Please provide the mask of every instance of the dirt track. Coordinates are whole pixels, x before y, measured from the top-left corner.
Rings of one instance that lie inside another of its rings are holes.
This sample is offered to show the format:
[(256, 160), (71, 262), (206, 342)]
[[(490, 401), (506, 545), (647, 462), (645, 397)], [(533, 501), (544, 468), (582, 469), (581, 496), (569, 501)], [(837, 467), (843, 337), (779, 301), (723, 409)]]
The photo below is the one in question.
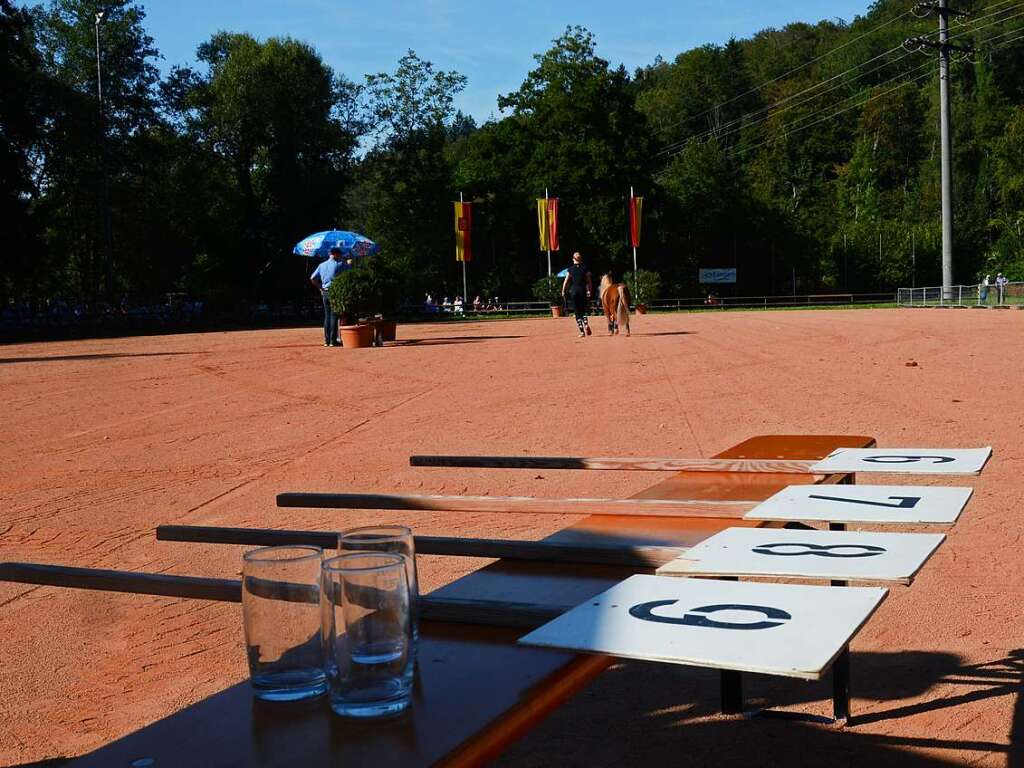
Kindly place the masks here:
[[(752, 435), (772, 433), (873, 434), (882, 445), (993, 446), (995, 453), (963, 518), (911, 588), (897, 588), (853, 645), (854, 710), (863, 721), (847, 731), (765, 720), (741, 724), (713, 715), (718, 681), (709, 673), (639, 664), (619, 665), (507, 754), (507, 765), (645, 765), (688, 757), (693, 765), (1024, 765), (1024, 559), (1020, 554), (1024, 492), (1024, 311), (858, 310), (648, 316), (634, 320), (635, 337), (576, 339), (572, 319), (400, 327), (400, 346), (378, 350), (324, 349), (317, 328), (40, 344), (0, 347), (0, 558), (222, 577), (238, 573), (241, 548), (157, 543), (152, 530), (161, 523), (336, 529), (359, 521), (358, 513), (276, 509), (278, 490), (402, 490), (411, 492), (626, 496), (655, 482), (649, 474), (418, 470), (406, 466), (409, 453), (449, 452), (708, 456)], [(81, 754), (244, 678), (238, 606), (0, 584), (0, 765)], [(395, 513), (383, 519), (413, 523), (418, 532), (534, 538), (563, 526), (570, 518)], [(810, 713), (828, 712), (825, 686), (753, 681), (749, 695)], [(425, 591), (453, 579), (481, 561), (430, 558), (420, 570)]]

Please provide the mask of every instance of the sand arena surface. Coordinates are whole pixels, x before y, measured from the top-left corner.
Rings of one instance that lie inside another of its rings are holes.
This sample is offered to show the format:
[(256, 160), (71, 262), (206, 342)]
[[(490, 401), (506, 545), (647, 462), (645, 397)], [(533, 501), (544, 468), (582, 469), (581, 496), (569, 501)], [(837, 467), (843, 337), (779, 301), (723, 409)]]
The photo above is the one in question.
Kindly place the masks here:
[[(853, 710), (862, 722), (843, 731), (801, 722), (738, 721), (716, 715), (717, 676), (705, 671), (637, 663), (617, 665), (508, 753), (505, 765), (644, 765), (689, 758), (690, 765), (1024, 765), (1024, 562), (1020, 548), (1024, 522), (1024, 311), (858, 310), (659, 315), (634, 318), (632, 339), (606, 337), (597, 321), (594, 338), (578, 340), (572, 319), (403, 326), (399, 346), (378, 350), (324, 349), (318, 328), (0, 346), (0, 558), (227, 578), (239, 573), (242, 548), (155, 542), (153, 529), (160, 523), (336, 529), (368, 520), (367, 513), (276, 509), (273, 497), (281, 490), (364, 490), (436, 493), (627, 496), (657, 481), (651, 473), (410, 469), (408, 454), (433, 452), (708, 456), (753, 435), (772, 433), (874, 434), (881, 445), (994, 446), (995, 456), (981, 478), (948, 480), (978, 489), (963, 518), (911, 588), (897, 587), (853, 644)], [(246, 675), (238, 606), (0, 583), (0, 765), (82, 754), (235, 683)], [(373, 513), (372, 520), (411, 523), (421, 534), (538, 538), (572, 521), (570, 517)], [(747, 700), (820, 715), (830, 712), (829, 685), (748, 677)], [(420, 566), (424, 592), (481, 565), (483, 561), (434, 557)]]

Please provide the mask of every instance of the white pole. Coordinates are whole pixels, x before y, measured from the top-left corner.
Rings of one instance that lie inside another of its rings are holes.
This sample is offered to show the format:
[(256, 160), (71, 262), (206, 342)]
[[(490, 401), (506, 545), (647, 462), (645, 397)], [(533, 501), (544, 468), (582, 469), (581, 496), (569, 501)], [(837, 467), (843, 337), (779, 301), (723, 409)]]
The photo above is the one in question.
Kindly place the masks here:
[[(465, 254), (465, 249), (464, 249), (462, 262), (463, 284), (464, 289), (463, 298), (463, 313), (465, 314), (467, 306), (469, 302), (468, 298), (467, 281)], [(463, 194), (460, 190), (460, 203), (464, 202)]]
[[(634, 189), (631, 185), (630, 190), (630, 215), (632, 218), (633, 212), (633, 207)], [(636, 246), (634, 245), (632, 249), (633, 255), (634, 269), (634, 273), (638, 272), (637, 271), (637, 255)], [(632, 229), (630, 229), (630, 235), (632, 241)]]
[[(547, 250), (547, 269), (549, 278), (552, 274), (551, 253), (550, 246)], [(545, 188), (545, 204), (547, 207), (548, 195), (548, 190), (549, 189)], [(550, 235), (550, 225), (548, 228)], [(550, 245), (550, 241), (548, 237), (549, 246)], [(547, 208), (546, 211), (547, 214)]]

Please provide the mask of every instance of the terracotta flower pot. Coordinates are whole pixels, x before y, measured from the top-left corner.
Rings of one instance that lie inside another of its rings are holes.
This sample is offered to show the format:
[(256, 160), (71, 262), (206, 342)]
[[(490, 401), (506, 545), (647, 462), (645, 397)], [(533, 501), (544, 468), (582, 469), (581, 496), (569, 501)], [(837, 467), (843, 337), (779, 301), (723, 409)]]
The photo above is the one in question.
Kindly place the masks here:
[(559, 318), (563, 316), (563, 310), (561, 306), (553, 305), (549, 308), (551, 308), (552, 317)]
[(373, 344), (374, 330), (370, 324), (361, 324), (359, 325), (344, 325), (340, 327), (340, 336), (343, 348), (354, 348), (369, 347)]

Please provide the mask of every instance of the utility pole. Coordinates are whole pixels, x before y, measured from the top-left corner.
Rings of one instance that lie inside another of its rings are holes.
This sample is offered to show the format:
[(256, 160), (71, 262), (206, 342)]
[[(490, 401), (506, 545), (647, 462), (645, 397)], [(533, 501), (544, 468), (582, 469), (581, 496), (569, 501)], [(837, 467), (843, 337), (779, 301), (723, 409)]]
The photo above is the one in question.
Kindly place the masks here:
[(112, 307), (114, 301), (113, 255), (112, 240), (112, 229), (107, 156), (106, 117), (103, 97), (100, 46), (100, 25), (104, 17), (104, 11), (95, 13), (95, 43), (97, 78), (97, 94), (99, 110), (100, 136), (100, 157), (102, 181), (103, 213), (105, 248), (105, 285), (107, 300)]
[(939, 51), (940, 109), (942, 230), (942, 266), (943, 296), (947, 299), (952, 298), (953, 272), (953, 201), (952, 158), (952, 131), (949, 82), (951, 55), (954, 51), (965, 54), (973, 53), (973, 49), (949, 44), (949, 18), (968, 16), (967, 12), (949, 8), (949, 0), (936, 0), (936, 2), (920, 3), (914, 6), (914, 11), (935, 12), (938, 17), (939, 29), (937, 42), (920, 36), (904, 42), (904, 49), (921, 51), (926, 48)]

